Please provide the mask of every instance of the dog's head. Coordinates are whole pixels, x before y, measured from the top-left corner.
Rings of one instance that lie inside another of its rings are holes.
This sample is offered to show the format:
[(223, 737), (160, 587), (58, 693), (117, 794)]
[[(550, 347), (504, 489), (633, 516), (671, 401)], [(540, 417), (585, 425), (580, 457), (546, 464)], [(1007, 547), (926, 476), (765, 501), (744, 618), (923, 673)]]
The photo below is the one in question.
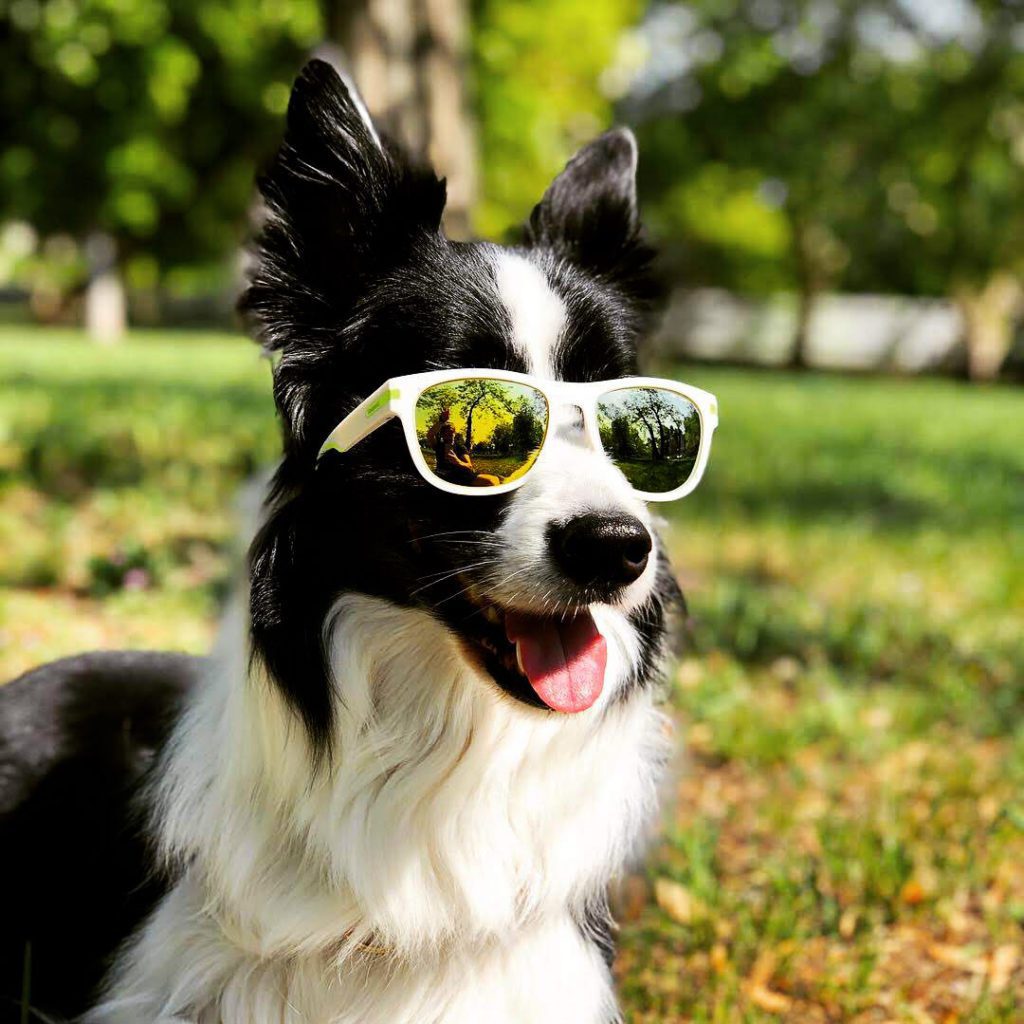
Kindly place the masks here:
[[(324, 644), (325, 622), (338, 596), (355, 591), (426, 611), (443, 624), (480, 681), (521, 701), (522, 714), (548, 714), (616, 700), (649, 679), (662, 640), (664, 611), (675, 590), (646, 508), (604, 456), (589, 447), (574, 408), (554, 410), (545, 457), (514, 493), (469, 498), (439, 491), (417, 475), (396, 420), (351, 450), (316, 461), (320, 444), (340, 419), (391, 376), (444, 368), (498, 368), (571, 381), (612, 379), (635, 373), (636, 347), (654, 296), (649, 250), (640, 237), (635, 194), (636, 144), (628, 130), (610, 131), (579, 151), (534, 209), (519, 248), (449, 242), (440, 229), (446, 189), (430, 170), (415, 165), (374, 129), (362, 106), (328, 65), (313, 61), (294, 85), (284, 143), (260, 183), (266, 209), (244, 305), (264, 346), (279, 353), (274, 390), (284, 429), (284, 457), (275, 481), (268, 521), (254, 544), (251, 564), (253, 649), (320, 745), (330, 738), (334, 694)], [(619, 652), (615, 679), (595, 680), (594, 623)], [(568, 669), (591, 677), (574, 684)]]

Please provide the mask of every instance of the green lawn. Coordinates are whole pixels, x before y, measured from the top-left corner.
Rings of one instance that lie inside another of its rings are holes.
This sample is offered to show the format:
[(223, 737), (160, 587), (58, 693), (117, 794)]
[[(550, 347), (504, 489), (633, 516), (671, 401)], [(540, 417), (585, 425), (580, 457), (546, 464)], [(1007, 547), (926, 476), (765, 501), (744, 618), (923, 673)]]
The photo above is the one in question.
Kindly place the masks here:
[[(1018, 1022), (1024, 986), (1024, 392), (935, 381), (898, 381), (687, 368), (680, 375), (720, 396), (721, 424), (706, 479), (694, 496), (660, 510), (691, 611), (671, 692), (686, 750), (667, 796), (666, 825), (645, 872), (627, 879), (616, 899), (623, 924), (619, 972), (631, 1024), (658, 1022)], [(240, 482), (277, 448), (266, 367), (252, 346), (224, 336), (153, 334), (115, 350), (92, 349), (70, 334), (7, 329), (0, 338), (0, 678), (56, 655), (91, 646), (149, 644), (204, 650), (231, 569), (232, 502)]]

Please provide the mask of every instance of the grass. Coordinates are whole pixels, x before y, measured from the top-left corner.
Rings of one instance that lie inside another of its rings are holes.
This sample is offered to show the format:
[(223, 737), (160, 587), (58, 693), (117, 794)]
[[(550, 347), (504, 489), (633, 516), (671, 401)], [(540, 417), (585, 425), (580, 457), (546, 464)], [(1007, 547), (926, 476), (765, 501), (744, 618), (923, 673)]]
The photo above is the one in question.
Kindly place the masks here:
[(158, 644), (203, 651), (211, 640), (212, 622), (230, 570), (234, 502), (241, 482), (257, 467), (272, 459), (278, 444), (267, 370), (255, 347), (230, 337), (168, 333), (139, 335), (129, 346), (107, 349), (92, 348), (71, 332), (0, 330), (0, 536), (0, 680), (45, 659), (89, 646)]
[[(670, 689), (685, 749), (666, 799), (665, 826), (644, 870), (624, 881), (616, 900), (623, 923), (617, 969), (630, 1024), (805, 1022), (1009, 1024), (1020, 1019), (1024, 977), (1024, 395), (1009, 389), (971, 389), (949, 381), (885, 380), (690, 368), (677, 372), (720, 397), (721, 423), (706, 480), (692, 497), (667, 508), (666, 537), (691, 607)], [(222, 336), (148, 334), (117, 350), (92, 349), (68, 334), (6, 331), (0, 341), (0, 678), (56, 655), (92, 646), (146, 644), (205, 650), (233, 559), (231, 505), (239, 485), (277, 447), (266, 369), (250, 346)]]
[[(473, 453), (471, 457), (474, 471), (478, 474), (488, 474), (496, 476), (502, 484), (507, 482), (532, 459), (532, 452), (522, 456), (513, 454), (501, 456)], [(425, 450), (423, 454), (428, 467), (433, 469), (437, 461), (435, 454), (432, 450)]]
[(643, 460), (616, 460), (617, 465), (632, 485), (638, 490), (648, 493), (667, 493), (679, 487), (687, 481), (695, 463), (695, 457), (687, 458), (672, 458), (662, 462)]

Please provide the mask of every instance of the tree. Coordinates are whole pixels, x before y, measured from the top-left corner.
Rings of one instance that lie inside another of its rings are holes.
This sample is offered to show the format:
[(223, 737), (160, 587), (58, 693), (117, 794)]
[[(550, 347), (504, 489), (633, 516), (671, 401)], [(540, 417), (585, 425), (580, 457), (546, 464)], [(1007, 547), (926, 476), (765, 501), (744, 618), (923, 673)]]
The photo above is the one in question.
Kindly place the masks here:
[(626, 30), (636, 25), (646, 5), (644, 0), (548, 0), (543, 5), (502, 0), (473, 0), (473, 63), (483, 179), (481, 200), (476, 211), (476, 227), (487, 236), (500, 237), (517, 228), (569, 157), (580, 145), (611, 125), (613, 117), (612, 84), (607, 77)]
[(253, 171), (276, 145), (292, 77), (321, 31), (315, 0), (268, 5), (252, 0), (114, 4), (99, 0), (70, 3), (6, 5), (0, 15), (0, 57), (6, 70), (0, 82), (4, 152), (0, 165), (0, 218), (29, 222), (43, 239), (62, 238), (75, 254), (73, 284), (94, 278), (116, 271), (135, 285), (152, 288), (162, 279), (227, 277), (222, 258), (243, 239), (245, 214), (251, 202)]
[(793, 362), (802, 366), (815, 298), (826, 287), (950, 295), (963, 308), (972, 373), (992, 373), (1010, 343), (1012, 317), (1021, 303), (1024, 119), (1019, 115), (1024, 56), (1014, 30), (1022, 14), (1019, 0), (969, 0), (943, 20), (928, 5), (889, 0), (790, 0), (752, 4), (695, 0), (655, 7), (644, 31), (654, 56), (634, 80), (621, 108), (641, 121), (642, 193), (653, 205), (653, 221), (664, 236), (686, 239), (675, 247), (675, 268), (691, 282), (707, 281), (756, 292), (789, 287), (799, 296)]
[(525, 399), (520, 401), (514, 415), (511, 427), (513, 446), (517, 454), (522, 455), (534, 450), (540, 445), (543, 439), (544, 429), (542, 422), (529, 402)]
[(618, 459), (622, 461), (629, 461), (637, 458), (639, 447), (635, 433), (634, 422), (626, 413), (620, 413), (613, 418), (602, 422), (600, 426), (603, 446)]
[(642, 120), (641, 145), (646, 157), (642, 189), (661, 209), (654, 218), (664, 228), (689, 235), (693, 244), (680, 270), (699, 281), (701, 264), (709, 264), (718, 282), (746, 290), (770, 290), (789, 285), (797, 294), (797, 328), (792, 352), (794, 366), (806, 363), (807, 334), (816, 295), (839, 278), (851, 257), (841, 228), (863, 216), (871, 183), (867, 166), (881, 136), (876, 80), (851, 83), (850, 69), (858, 6), (848, 0), (827, 5), (808, 0), (771, 4), (727, 4), (702, 0), (672, 8), (680, 44), (692, 55), (681, 74), (640, 85), (624, 103), (624, 109)]
[(338, 63), (347, 64), (374, 117), (420, 159), (430, 161), (447, 183), (446, 230), (452, 237), (465, 238), (470, 234), (470, 219), (477, 191), (475, 131), (469, 109), (466, 81), (468, 22), (465, 0), (388, 0), (324, 0), (324, 15), (327, 38), (342, 48)]
[(968, 6), (970, 18), (954, 38), (939, 36), (921, 21), (903, 17), (899, 23), (918, 53), (916, 59), (890, 71), (892, 83), (908, 91), (899, 120), (899, 141), (881, 168), (889, 230), (884, 237), (894, 261), (901, 249), (904, 287), (918, 291), (947, 293), (958, 303), (964, 320), (968, 375), (978, 380), (996, 377), (1012, 343), (1014, 324), (1024, 308), (1024, 88), (1024, 53), (1018, 36), (1024, 4), (977, 0)]
[(489, 444), (492, 451), (498, 455), (507, 455), (512, 452), (515, 440), (512, 424), (504, 422), (497, 424), (492, 433)]
[(684, 430), (687, 420), (670, 398), (654, 388), (636, 388), (624, 404), (626, 411), (647, 431), (652, 460), (659, 461), (666, 459), (671, 453), (670, 435), (673, 430)]
[(508, 386), (498, 381), (479, 378), (471, 378), (451, 383), (439, 385), (430, 388), (421, 395), (417, 404), (420, 409), (439, 413), (443, 410), (455, 412), (465, 420), (465, 446), (472, 452), (474, 435), (473, 426), (474, 415), (478, 412), (505, 413), (505, 423), (513, 416), (513, 396)]

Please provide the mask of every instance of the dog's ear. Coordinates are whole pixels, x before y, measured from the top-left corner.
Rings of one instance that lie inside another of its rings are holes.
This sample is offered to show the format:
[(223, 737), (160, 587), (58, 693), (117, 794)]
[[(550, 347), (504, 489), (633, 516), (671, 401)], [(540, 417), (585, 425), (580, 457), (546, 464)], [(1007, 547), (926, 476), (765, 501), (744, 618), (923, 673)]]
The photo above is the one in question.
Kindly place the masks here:
[(323, 510), (303, 506), (305, 499), (300, 495), (276, 504), (254, 539), (249, 552), (251, 657), (267, 673), (305, 729), (316, 764), (330, 751), (333, 728), (335, 695), (325, 646), (324, 625), (335, 595), (331, 582), (338, 567), (327, 562), (332, 552), (317, 545)]
[(632, 132), (626, 128), (617, 128), (607, 132), (578, 151), (549, 187), (540, 203), (534, 208), (526, 230), (527, 245), (547, 248), (590, 273), (620, 284), (628, 291), (645, 298), (649, 287), (644, 277), (653, 253), (642, 239), (638, 214), (636, 190), (637, 146)]
[(253, 320), (261, 341), (270, 349), (287, 349), (289, 344), (338, 332), (363, 277), (380, 272), (401, 258), (418, 234), (438, 232), (445, 203), (445, 186), (430, 169), (414, 165), (395, 143), (377, 132), (362, 101), (327, 62), (313, 59), (306, 65), (293, 87), (288, 109), (286, 133), (280, 149), (258, 181), (266, 212), (254, 246), (250, 283), (239, 305)]
[(248, 286), (238, 306), (265, 349), (283, 351), (284, 357), (275, 377), (275, 395), (286, 426), (286, 444), (304, 433), (303, 410), (309, 405), (309, 386), (330, 371), (328, 364), (343, 339), (365, 279), (382, 274), (403, 259), (418, 238), (439, 232), (446, 188), (430, 169), (413, 164), (398, 146), (377, 132), (361, 100), (328, 63), (315, 59), (306, 66), (294, 85), (288, 109), (284, 142), (258, 182), (264, 204), (262, 224), (253, 245)]

